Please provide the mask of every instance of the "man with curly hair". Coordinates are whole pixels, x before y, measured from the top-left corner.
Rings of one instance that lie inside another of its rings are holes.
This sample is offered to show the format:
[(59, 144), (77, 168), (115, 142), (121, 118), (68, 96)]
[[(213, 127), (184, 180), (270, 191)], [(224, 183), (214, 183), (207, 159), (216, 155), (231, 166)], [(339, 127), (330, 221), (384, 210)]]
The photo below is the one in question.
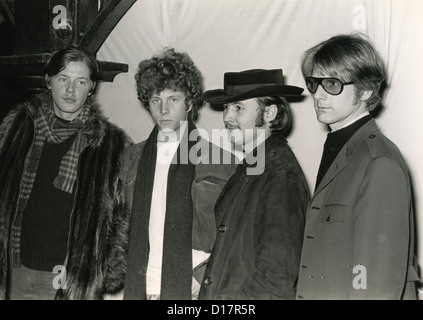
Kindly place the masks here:
[(137, 86), (138, 98), (150, 113), (155, 125), (148, 139), (129, 148), (124, 155), (121, 178), (125, 186), (126, 202), (131, 213), (129, 223), (120, 224), (129, 238), (128, 254), (122, 259), (117, 259), (117, 265), (111, 268), (120, 269), (125, 276), (123, 299), (195, 299), (198, 291), (206, 261), (212, 248), (216, 231), (213, 208), (215, 201), (224, 185), (235, 169), (232, 155), (200, 137), (194, 123), (198, 116), (198, 110), (203, 104), (203, 90), (201, 73), (187, 53), (177, 52), (173, 49), (166, 49), (149, 59), (141, 61), (135, 77)]

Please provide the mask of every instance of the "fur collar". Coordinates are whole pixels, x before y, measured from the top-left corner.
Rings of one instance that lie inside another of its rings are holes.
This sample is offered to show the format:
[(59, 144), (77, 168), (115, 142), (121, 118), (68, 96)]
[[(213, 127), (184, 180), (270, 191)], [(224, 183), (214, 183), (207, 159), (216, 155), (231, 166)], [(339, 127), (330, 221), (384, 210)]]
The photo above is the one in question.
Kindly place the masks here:
[[(84, 161), (81, 162), (79, 179), (80, 187), (76, 196), (73, 221), (72, 238), (66, 266), (67, 276), (67, 290), (59, 290), (58, 298), (67, 299), (100, 299), (103, 290), (114, 290), (114, 284), (105, 283), (105, 276), (109, 258), (123, 251), (118, 242), (116, 246), (110, 246), (107, 238), (119, 236), (114, 233), (115, 222), (125, 216), (123, 191), (121, 185), (117, 182), (123, 151), (131, 142), (123, 130), (112, 124), (103, 116), (98, 105), (90, 100), (89, 102), (92, 117), (87, 121), (85, 131), (92, 139), (91, 146), (84, 151)], [(26, 153), (32, 143), (33, 131), (33, 125), (31, 119), (42, 103), (51, 103), (51, 97), (49, 92), (32, 97), (30, 101), (19, 105), (6, 116), (0, 127), (0, 282), (0, 299), (4, 298), (7, 288), (8, 261), (7, 256), (10, 222), (14, 212), (14, 205)], [(111, 274), (120, 270), (110, 270)]]

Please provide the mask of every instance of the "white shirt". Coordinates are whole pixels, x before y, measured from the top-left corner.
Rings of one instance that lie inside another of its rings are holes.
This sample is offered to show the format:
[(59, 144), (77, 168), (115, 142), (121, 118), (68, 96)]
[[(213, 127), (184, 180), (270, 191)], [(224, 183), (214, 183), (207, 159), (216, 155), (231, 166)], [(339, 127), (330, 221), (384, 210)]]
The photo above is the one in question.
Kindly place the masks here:
[[(164, 228), (166, 209), (166, 203), (167, 187), (168, 173), (172, 157), (175, 153), (179, 145), (179, 141), (172, 142), (157, 142), (157, 155), (151, 206), (150, 212), (149, 233), (149, 242), (150, 246), (146, 280), (146, 294), (160, 294), (161, 280), (162, 260), (163, 248)], [(170, 158), (170, 160), (166, 162), (165, 160)]]

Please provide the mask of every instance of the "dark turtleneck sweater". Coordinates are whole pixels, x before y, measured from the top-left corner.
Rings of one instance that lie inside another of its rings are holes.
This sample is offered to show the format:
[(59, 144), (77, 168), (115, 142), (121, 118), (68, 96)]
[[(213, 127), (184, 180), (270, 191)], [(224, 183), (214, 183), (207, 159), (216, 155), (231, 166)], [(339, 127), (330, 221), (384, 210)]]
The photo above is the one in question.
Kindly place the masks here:
[(318, 173), (315, 187), (316, 189), (332, 163), (342, 148), (345, 144), (359, 128), (372, 119), (372, 115), (368, 115), (361, 118), (350, 125), (334, 132), (328, 133), (326, 141), (324, 145), (324, 149)]
[[(22, 264), (28, 268), (35, 270), (48, 271), (52, 272), (55, 265), (63, 265), (67, 252), (67, 243), (69, 230), (70, 216), (73, 204), (74, 192), (70, 194), (55, 188), (52, 183), (57, 176), (62, 159), (71, 146), (77, 135), (73, 135), (63, 143), (55, 144), (45, 143), (43, 148), (32, 191), (23, 215), (22, 228), (21, 256)], [(63, 123), (70, 122), (59, 118)]]

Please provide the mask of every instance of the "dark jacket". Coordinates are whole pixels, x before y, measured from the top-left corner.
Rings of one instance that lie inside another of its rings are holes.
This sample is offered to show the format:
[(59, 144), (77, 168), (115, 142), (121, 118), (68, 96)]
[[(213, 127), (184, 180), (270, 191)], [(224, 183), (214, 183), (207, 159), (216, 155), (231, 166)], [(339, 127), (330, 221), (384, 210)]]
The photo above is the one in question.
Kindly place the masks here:
[[(195, 165), (195, 177), (191, 185), (186, 186), (191, 189), (193, 208), (192, 249), (210, 252), (213, 246), (216, 232), (216, 225), (214, 215), (214, 204), (225, 184), (232, 174), (233, 174), (238, 162), (234, 155), (201, 138), (194, 146), (199, 148), (197, 155), (202, 159), (207, 159), (208, 163), (202, 162)], [(134, 196), (134, 191), (139, 164), (142, 159), (142, 154), (146, 141), (143, 141), (130, 147), (125, 151), (122, 168), (120, 176), (124, 186), (127, 209), (131, 213)], [(123, 254), (114, 257), (113, 261), (114, 265), (113, 268), (119, 272), (119, 277), (114, 279), (115, 282), (123, 284), (127, 267), (127, 250)], [(128, 219), (119, 223), (118, 235), (125, 235), (125, 238), (117, 238), (120, 243), (118, 247), (124, 246), (128, 249), (128, 237), (130, 233), (130, 218), (128, 215)], [(193, 272), (193, 276), (200, 282), (204, 271), (205, 265), (199, 265)], [(218, 159), (229, 158), (229, 163), (213, 163), (213, 155), (219, 155)], [(138, 275), (143, 278), (139, 283), (145, 283), (145, 273), (139, 271)], [(147, 266), (140, 266), (137, 267), (141, 270)], [(139, 260), (146, 261), (146, 257)], [(148, 255), (148, 252), (142, 253)], [(194, 128), (194, 124), (190, 124)]]
[[(65, 299), (100, 299), (103, 293), (115, 290), (113, 283), (109, 284), (105, 282), (108, 257), (113, 255), (114, 248), (108, 246), (108, 241), (113, 235), (114, 224), (120, 215), (124, 214), (124, 202), (123, 191), (117, 180), (124, 148), (130, 144), (129, 140), (122, 130), (107, 121), (100, 111), (97, 105), (91, 104), (92, 118), (85, 126), (91, 128), (89, 135), (90, 143), (80, 154), (77, 182), (73, 208), (71, 213), (68, 249), (65, 262), (67, 289), (58, 291), (58, 298)], [(10, 262), (10, 234), (9, 229), (15, 213), (15, 205), (24, 164), (29, 148), (33, 142), (34, 132), (33, 115), (41, 103), (45, 103), (49, 95), (43, 94), (24, 104), (20, 105), (6, 117), (0, 127), (0, 298), (6, 298), (9, 285), (7, 281), (8, 274), (14, 270), (7, 267)], [(52, 281), (55, 276), (52, 272)]]
[(265, 140), (265, 153), (258, 151), (257, 156), (264, 157), (265, 171), (259, 175), (247, 175), (247, 169), (252, 166), (246, 161), (238, 167), (236, 172), (228, 182), (217, 201), (215, 209), (218, 233), (215, 244), (206, 269), (200, 292), (199, 299), (236, 299), (240, 300), (257, 299), (293, 299), (295, 295), (295, 286), (297, 278), (303, 234), (305, 213), (310, 196), (307, 183), (301, 168), (283, 136), (279, 133), (275, 133)]
[(297, 299), (411, 299), (416, 299), (414, 280), (419, 280), (413, 267), (414, 261), (414, 221), (410, 182), (407, 168), (398, 148), (380, 132), (374, 120), (370, 120), (354, 133), (341, 150), (331, 165), (314, 193), (308, 209), (297, 294)]

